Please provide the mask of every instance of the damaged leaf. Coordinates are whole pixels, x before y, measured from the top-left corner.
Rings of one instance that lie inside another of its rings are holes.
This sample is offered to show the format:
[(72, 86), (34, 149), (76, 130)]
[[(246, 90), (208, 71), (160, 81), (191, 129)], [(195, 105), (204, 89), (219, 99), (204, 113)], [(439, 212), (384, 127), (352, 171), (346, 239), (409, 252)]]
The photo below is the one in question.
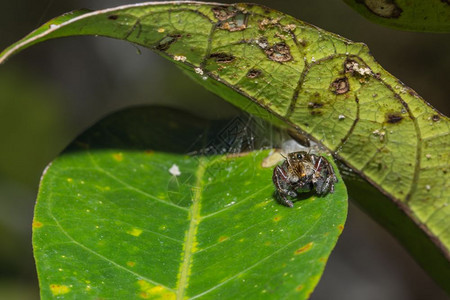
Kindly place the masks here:
[[(87, 13), (67, 15), (50, 21), (0, 54), (0, 62), (17, 52), (33, 44), (53, 38), (75, 35), (100, 35), (126, 40), (153, 50), (172, 60), (196, 81), (228, 101), (252, 114), (266, 118), (277, 125), (287, 127), (303, 138), (318, 142), (339, 160), (349, 189), (349, 194), (398, 237), (430, 274), (447, 289), (450, 275), (450, 228), (448, 224), (450, 213), (450, 123), (448, 118), (435, 110), (416, 93), (382, 68), (371, 55), (367, 47), (262, 6), (248, 4), (222, 5), (193, 2), (158, 2), (130, 5)], [(401, 17), (406, 11), (401, 6), (402, 12), (393, 8), (392, 12)]]

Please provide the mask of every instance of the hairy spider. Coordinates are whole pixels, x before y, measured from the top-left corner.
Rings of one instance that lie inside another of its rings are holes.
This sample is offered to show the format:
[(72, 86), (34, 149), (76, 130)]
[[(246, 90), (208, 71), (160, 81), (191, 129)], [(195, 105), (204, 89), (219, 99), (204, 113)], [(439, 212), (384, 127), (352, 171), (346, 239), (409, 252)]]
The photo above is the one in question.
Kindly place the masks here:
[(297, 197), (297, 191), (302, 191), (306, 192), (314, 189), (318, 195), (322, 195), (334, 192), (334, 184), (338, 181), (332, 166), (325, 157), (307, 153), (303, 151), (293, 152), (288, 154), (285, 161), (280, 166), (276, 166), (274, 170), (272, 179), (273, 181), (279, 196), (278, 201), (282, 204), (289, 207), (293, 207), (293, 202), (286, 197)]

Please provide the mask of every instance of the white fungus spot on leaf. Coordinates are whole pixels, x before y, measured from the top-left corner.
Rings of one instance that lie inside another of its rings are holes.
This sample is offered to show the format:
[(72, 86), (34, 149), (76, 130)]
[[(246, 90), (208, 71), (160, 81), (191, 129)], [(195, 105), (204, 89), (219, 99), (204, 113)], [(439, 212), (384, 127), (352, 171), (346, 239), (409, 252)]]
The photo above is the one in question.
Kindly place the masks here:
[(195, 68), (194, 70), (197, 74), (202, 75), (204, 74), (203, 70), (200, 68)]
[(185, 62), (187, 58), (185, 56), (179, 55), (175, 55), (174, 58), (175, 61), (178, 61)]
[(174, 176), (180, 176), (181, 174), (179, 167), (175, 164), (173, 164), (169, 170), (169, 173)]

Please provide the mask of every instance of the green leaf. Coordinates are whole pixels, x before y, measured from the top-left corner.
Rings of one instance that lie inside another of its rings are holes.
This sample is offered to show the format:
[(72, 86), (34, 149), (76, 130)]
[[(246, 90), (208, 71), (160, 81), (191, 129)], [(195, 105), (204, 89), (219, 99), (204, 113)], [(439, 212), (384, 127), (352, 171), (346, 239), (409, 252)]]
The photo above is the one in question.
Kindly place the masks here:
[(371, 55), (364, 44), (356, 43), (265, 7), (246, 4), (224, 5), (194, 2), (162, 2), (130, 5), (87, 13), (71, 18), (65, 15), (62, 23), (56, 18), (1, 53), (0, 62), (17, 52), (31, 45), (48, 39), (76, 35), (100, 35), (126, 40), (149, 48), (172, 60), (195, 80), (228, 101), (256, 116), (267, 118), (272, 122), (296, 132), (303, 140), (308, 139), (323, 145), (342, 163), (342, 169), (349, 169), (344, 174), (350, 197), (356, 200), (373, 216), (393, 232), (430, 274), (449, 291), (447, 282), (450, 275), (450, 227), (448, 223), (450, 212), (450, 123), (448, 118), (435, 110), (416, 93), (382, 68)]
[(398, 29), (405, 30), (429, 32), (450, 32), (450, 2), (446, 0), (428, 0), (426, 1), (418, 0), (345, 0), (343, 1), (364, 17), (373, 22), (386, 26)]
[[(341, 178), (337, 184), (335, 192), (322, 197), (313, 196), (297, 202), (292, 210), (275, 202), (271, 168), (262, 168), (261, 163), (270, 150), (249, 152), (241, 155), (186, 156), (184, 151), (202, 148), (204, 144), (198, 141), (198, 136), (207, 134), (212, 137), (222, 130), (223, 122), (210, 122), (169, 109), (147, 108), (135, 108), (109, 116), (82, 135), (48, 167), (42, 178), (33, 225), (33, 243), (42, 297), (123, 299), (142, 298), (182, 299), (186, 298), (229, 299), (264, 297), (270, 299), (289, 298), (306, 299), (316, 285), (345, 222), (347, 209), (346, 189)], [(173, 165), (179, 166), (180, 176), (172, 175), (169, 171)]]

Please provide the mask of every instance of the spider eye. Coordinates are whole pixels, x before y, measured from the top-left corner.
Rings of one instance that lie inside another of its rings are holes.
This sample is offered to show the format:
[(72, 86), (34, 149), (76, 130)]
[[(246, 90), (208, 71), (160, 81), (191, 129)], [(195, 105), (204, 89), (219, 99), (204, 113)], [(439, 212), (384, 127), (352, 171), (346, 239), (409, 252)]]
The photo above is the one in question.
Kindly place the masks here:
[(303, 159), (303, 154), (299, 153), (297, 155), (298, 160), (299, 159)]

